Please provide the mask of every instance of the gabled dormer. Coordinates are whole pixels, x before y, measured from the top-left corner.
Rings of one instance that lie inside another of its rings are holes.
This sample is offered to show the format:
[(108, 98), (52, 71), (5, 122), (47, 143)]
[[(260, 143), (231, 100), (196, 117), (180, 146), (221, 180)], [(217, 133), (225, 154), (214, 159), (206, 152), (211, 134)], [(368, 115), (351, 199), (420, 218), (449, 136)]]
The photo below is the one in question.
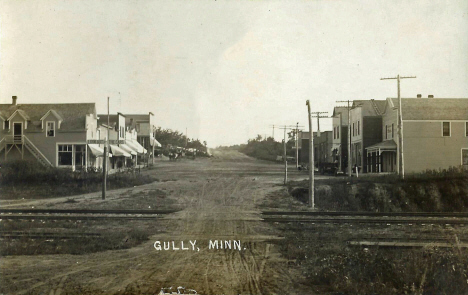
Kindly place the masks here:
[[(55, 110), (51, 109), (40, 119), (41, 123), (41, 127), (43, 131), (45, 127), (46, 129), (46, 136), (49, 137), (55, 137), (55, 135), (56, 129), (60, 129), (63, 119)], [(56, 125), (57, 122), (57, 127)]]
[(17, 109), (8, 119), (7, 117), (7, 121), (11, 124), (10, 122), (23, 122), (24, 124), (24, 129), (27, 129), (28, 125), (28, 121), (30, 121), (30, 117), (28, 116), (26, 112), (20, 109)]

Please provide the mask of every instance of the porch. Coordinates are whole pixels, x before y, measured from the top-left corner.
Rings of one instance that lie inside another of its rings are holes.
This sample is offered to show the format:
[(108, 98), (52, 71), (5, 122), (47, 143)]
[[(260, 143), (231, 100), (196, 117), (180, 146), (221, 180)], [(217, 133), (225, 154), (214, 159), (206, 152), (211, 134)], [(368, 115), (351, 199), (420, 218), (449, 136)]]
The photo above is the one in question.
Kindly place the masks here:
[(394, 140), (388, 140), (373, 145), (366, 148), (367, 166), (367, 173), (381, 173), (383, 172), (392, 173), (396, 172), (396, 168), (397, 164), (396, 160), (397, 158), (397, 146)]

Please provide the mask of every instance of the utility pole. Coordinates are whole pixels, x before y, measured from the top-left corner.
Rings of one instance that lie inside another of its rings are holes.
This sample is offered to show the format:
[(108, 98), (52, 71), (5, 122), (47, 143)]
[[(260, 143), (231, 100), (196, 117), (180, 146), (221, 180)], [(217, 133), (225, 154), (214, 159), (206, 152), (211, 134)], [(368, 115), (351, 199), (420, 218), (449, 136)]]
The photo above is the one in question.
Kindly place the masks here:
[(277, 126), (275, 127), (275, 125), (271, 125), (268, 127), (272, 128), (272, 135), (273, 141), (275, 141), (274, 138), (274, 129), (276, 128), (280, 129), (282, 129)]
[(389, 78), (382, 78), (379, 80), (385, 80), (396, 79), (397, 81), (397, 88), (399, 105), (398, 120), (398, 126), (399, 148), (399, 170), (400, 178), (404, 180), (404, 163), (403, 142), (403, 128), (402, 109), (402, 105), (400, 93), (400, 79), (416, 78), (416, 76), (412, 76), (400, 77), (400, 75), (397, 75), (397, 77)]
[(295, 126), (285, 125), (281, 127), (276, 127), (276, 128), (285, 130), (284, 131), (283, 150), (283, 157), (285, 170), (284, 179), (284, 184), (288, 183), (287, 182), (287, 152), (286, 154), (287, 149), (286, 130), (294, 130), (299, 127), (303, 127), (301, 126)]
[[(350, 113), (350, 107), (351, 109), (350, 102), (353, 102), (349, 100), (345, 101), (335, 101), (338, 102), (343, 103), (343, 102), (347, 103), (348, 119), (348, 142), (347, 146), (348, 150), (348, 176), (350, 177), (352, 173), (351, 160), (351, 132)], [(341, 119), (340, 120), (341, 122)]]
[[(312, 116), (312, 118), (317, 118), (317, 138), (321, 136), (320, 134), (320, 130), (319, 119), (322, 118), (328, 118), (328, 116), (323, 116), (320, 114), (325, 114), (329, 112), (311, 112)], [(320, 152), (320, 144), (318, 145), (317, 154), (317, 163), (320, 171), (320, 159), (322, 155)], [(314, 134), (310, 135), (313, 136), (313, 135)]]
[(311, 112), (313, 118), (317, 118), (317, 137), (320, 137), (320, 126), (319, 121), (320, 123), (319, 119), (322, 118), (330, 118), (327, 116), (323, 116), (320, 114), (326, 114), (329, 112)]
[(283, 154), (284, 158), (285, 171), (284, 178), (284, 183), (286, 186), (287, 182), (287, 158), (286, 147), (287, 149), (286, 142), (286, 127), (285, 125), (284, 132), (284, 150)]
[(109, 144), (108, 146), (109, 140), (109, 100), (110, 98), (108, 96), (107, 101), (107, 108), (108, 112), (107, 121), (107, 128), (106, 126), (107, 134), (104, 144), (104, 154), (103, 171), (103, 175), (102, 194), (102, 200), (106, 200), (106, 193), (107, 173), (107, 168), (108, 154)]
[(339, 171), (342, 171), (342, 164), (343, 156), (342, 158), (343, 151), (343, 147), (341, 146), (342, 130), (342, 112), (339, 113), (340, 118), (339, 131), (337, 132), (339, 136), (338, 137), (338, 138), (340, 142), (340, 150), (339, 167)]
[(299, 162), (298, 159), (298, 132), (299, 131), (298, 126), (299, 123), (297, 121), (296, 126), (295, 134), (296, 144), (296, 170), (297, 170), (299, 166), (298, 165)]
[(314, 162), (313, 143), (312, 120), (311, 116), (310, 103), (307, 99), (306, 104), (308, 108), (308, 112), (309, 134), (310, 138), (309, 145), (309, 206), (313, 209), (315, 208), (314, 197)]

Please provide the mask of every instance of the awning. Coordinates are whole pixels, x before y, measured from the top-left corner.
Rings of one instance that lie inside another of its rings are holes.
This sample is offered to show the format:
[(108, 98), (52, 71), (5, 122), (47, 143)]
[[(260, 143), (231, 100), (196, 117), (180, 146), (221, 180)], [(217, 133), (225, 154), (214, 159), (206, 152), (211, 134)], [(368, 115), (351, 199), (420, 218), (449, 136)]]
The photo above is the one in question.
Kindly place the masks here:
[(119, 147), (124, 150), (128, 153), (132, 155), (137, 155), (137, 151), (133, 149), (129, 146), (126, 144), (120, 144), (120, 146)]
[(380, 150), (381, 151), (395, 151), (397, 150), (397, 146), (394, 140), (393, 139), (391, 140), (387, 140), (373, 145), (366, 148), (368, 152), (376, 151)]
[(137, 151), (140, 154), (146, 154), (147, 152), (147, 151), (141, 144), (134, 140), (127, 140), (126, 143), (129, 146), (133, 149)]
[(130, 154), (121, 148), (115, 145), (110, 145), (112, 152), (114, 156), (120, 156), (131, 157), (131, 154)]
[[(99, 144), (88, 144), (89, 147), (92, 154), (96, 157), (103, 157), (104, 155), (104, 149), (99, 146)], [(109, 152), (108, 155), (110, 157), (112, 157), (112, 153)]]
[(161, 147), (162, 146), (154, 137), (151, 142), (151, 146), (157, 147)]

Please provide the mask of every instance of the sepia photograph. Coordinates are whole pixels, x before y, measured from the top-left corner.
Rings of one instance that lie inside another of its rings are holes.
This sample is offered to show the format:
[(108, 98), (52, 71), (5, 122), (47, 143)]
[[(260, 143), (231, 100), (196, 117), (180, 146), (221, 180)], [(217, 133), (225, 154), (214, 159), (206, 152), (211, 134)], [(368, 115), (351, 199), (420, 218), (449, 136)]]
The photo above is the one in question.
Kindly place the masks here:
[(468, 2), (464, 0), (270, 0), (0, 0), (0, 294), (42, 295), (163, 295), (186, 294), (211, 295), (267, 295), (272, 294), (323, 295), (468, 295)]

